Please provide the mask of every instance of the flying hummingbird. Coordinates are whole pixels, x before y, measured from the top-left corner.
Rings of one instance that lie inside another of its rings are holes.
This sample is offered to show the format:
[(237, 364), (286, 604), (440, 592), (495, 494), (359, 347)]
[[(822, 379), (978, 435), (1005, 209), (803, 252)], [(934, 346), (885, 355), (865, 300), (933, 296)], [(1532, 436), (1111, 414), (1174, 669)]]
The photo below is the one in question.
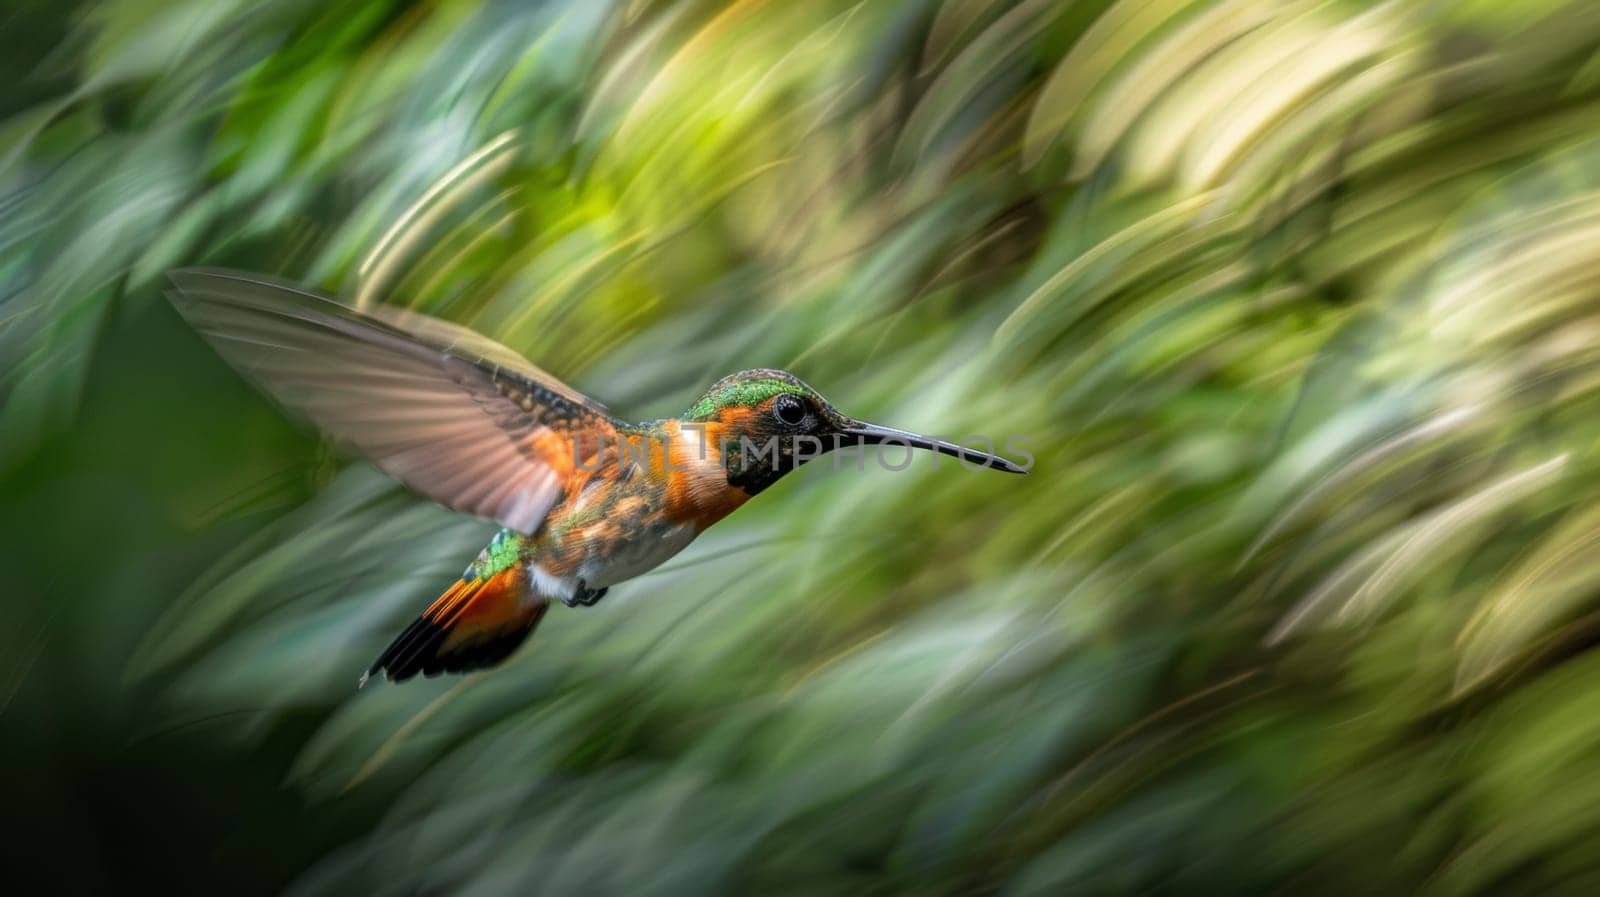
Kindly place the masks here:
[(807, 460), (839, 447), (891, 443), (958, 456), (973, 464), (1019, 474), (1026, 470), (1002, 457), (845, 416), (791, 372), (769, 369), (743, 370), (715, 382), (681, 417), (630, 424), (533, 365), (516, 352), (464, 327), (394, 306), (379, 306), (364, 313), (313, 292), (257, 275), (221, 270), (189, 269), (172, 272), (170, 297), (181, 314), (232, 364), (275, 398), (408, 487), (448, 508), (498, 523), (502, 528), (456, 581), (383, 651), (360, 681), (382, 669), (391, 681), (498, 665), (526, 640), (553, 601), (570, 606), (596, 604), (613, 584), (641, 575), (674, 556), (702, 532)]

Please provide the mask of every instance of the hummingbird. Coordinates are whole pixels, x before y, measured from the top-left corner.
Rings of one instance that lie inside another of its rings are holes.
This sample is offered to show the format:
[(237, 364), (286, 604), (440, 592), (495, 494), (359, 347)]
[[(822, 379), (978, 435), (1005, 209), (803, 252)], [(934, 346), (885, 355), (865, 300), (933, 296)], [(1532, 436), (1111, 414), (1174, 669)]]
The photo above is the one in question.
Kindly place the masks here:
[(361, 311), (316, 292), (261, 275), (218, 269), (182, 269), (171, 272), (169, 297), (180, 314), (234, 367), (280, 404), (418, 494), (455, 511), (494, 522), (501, 528), (455, 582), (390, 643), (359, 679), (382, 672), (392, 681), (488, 668), (502, 663), (527, 639), (551, 605), (593, 606), (616, 584), (650, 571), (679, 552), (703, 531), (815, 456), (847, 446), (894, 444), (963, 458), (971, 466), (1025, 474), (1025, 468), (994, 454), (846, 416), (794, 374), (776, 369), (743, 370), (716, 381), (679, 417), (631, 423), (535, 366), (516, 351), (463, 326), (390, 304)]

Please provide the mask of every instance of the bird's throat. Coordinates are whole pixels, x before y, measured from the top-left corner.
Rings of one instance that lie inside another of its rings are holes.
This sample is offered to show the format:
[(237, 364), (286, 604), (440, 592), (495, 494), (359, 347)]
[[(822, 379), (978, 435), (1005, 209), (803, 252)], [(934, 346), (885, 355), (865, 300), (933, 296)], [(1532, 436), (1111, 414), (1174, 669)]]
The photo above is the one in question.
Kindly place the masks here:
[(723, 459), (722, 442), (726, 428), (715, 421), (687, 426), (671, 420), (664, 429), (671, 463), (666, 472), (668, 480), (667, 500), (668, 514), (675, 519), (692, 521), (702, 530), (725, 517), (749, 499), (751, 493), (730, 483)]

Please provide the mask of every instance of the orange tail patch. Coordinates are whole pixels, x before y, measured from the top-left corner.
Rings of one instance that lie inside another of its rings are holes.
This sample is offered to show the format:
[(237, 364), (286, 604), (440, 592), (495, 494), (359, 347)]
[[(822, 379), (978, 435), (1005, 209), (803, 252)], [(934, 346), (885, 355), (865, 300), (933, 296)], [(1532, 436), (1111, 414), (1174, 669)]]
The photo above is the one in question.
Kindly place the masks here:
[(381, 669), (391, 681), (402, 681), (421, 673), (426, 676), (470, 671), (498, 664), (515, 651), (534, 629), (549, 605), (531, 592), (525, 567), (516, 564), (487, 579), (460, 580), (442, 595), (386, 649), (362, 677), (361, 684)]

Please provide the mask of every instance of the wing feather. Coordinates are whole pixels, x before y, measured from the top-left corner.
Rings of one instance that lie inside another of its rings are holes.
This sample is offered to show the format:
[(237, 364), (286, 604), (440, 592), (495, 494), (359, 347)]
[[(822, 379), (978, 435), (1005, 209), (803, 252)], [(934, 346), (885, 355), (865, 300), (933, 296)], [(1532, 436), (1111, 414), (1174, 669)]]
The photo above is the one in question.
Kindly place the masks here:
[(173, 304), (222, 356), (279, 401), (414, 490), (446, 506), (528, 534), (536, 530), (562, 492), (572, 459), (551, 456), (557, 446), (615, 439), (617, 422), (603, 406), (548, 375), (508, 348), (461, 326), (404, 309), (382, 308), (369, 316), (319, 294), (260, 276), (221, 270), (189, 269), (171, 272)]

